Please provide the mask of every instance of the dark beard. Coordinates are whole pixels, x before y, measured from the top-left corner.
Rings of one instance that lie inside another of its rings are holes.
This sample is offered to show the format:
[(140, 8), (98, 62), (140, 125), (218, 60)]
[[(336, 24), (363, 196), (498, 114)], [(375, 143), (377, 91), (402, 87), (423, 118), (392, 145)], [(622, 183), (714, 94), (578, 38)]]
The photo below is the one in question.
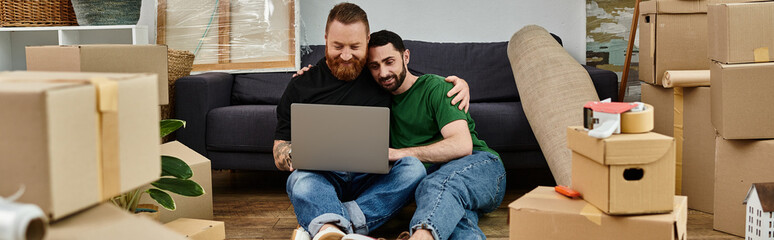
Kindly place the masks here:
[(397, 90), (403, 83), (405, 79), (407, 70), (404, 66), (401, 71), (397, 77), (393, 74), (389, 76), (381, 78), (378, 79), (380, 83), (384, 81), (388, 80), (391, 78), (395, 78), (395, 83), (393, 87), (389, 88), (383, 88), (389, 92), (393, 92)]
[[(360, 59), (354, 56), (349, 61), (345, 61), (337, 57), (331, 59), (327, 54), (327, 48), (326, 51), (326, 62), (332, 73), (335, 77), (341, 80), (346, 81), (351, 81), (357, 78), (363, 69), (365, 64), (365, 59)], [(347, 63), (349, 62), (354, 63), (352, 67), (348, 67), (342, 66), (343, 63)]]

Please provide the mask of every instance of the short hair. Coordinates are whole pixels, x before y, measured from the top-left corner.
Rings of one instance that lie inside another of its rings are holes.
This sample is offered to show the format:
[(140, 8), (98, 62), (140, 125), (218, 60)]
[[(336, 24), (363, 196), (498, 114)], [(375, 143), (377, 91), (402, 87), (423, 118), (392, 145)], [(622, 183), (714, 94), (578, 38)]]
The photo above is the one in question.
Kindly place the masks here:
[(368, 46), (369, 48), (376, 47), (384, 46), (391, 43), (396, 50), (402, 54), (405, 50), (405, 47), (402, 38), (397, 34), (393, 32), (386, 30), (380, 30), (382, 31), (375, 32), (370, 35), (370, 40)]
[(342, 23), (347, 25), (355, 23), (360, 22), (364, 23), (366, 30), (366, 35), (370, 32), (368, 19), (365, 11), (357, 5), (352, 3), (344, 2), (336, 5), (330, 10), (327, 21), (325, 31), (327, 35), (330, 26), (333, 21), (338, 21)]

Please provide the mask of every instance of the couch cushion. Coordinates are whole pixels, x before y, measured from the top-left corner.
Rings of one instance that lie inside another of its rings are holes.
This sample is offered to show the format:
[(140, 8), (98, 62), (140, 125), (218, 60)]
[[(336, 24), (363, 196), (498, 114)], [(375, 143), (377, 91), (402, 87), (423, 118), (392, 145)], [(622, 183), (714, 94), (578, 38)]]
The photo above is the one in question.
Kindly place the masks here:
[(264, 152), (272, 152), (274, 133), (277, 121), (276, 116), (276, 105), (238, 105), (213, 109), (207, 114), (206, 141), (207, 150), (212, 151)]
[(486, 142), (488, 146), (499, 153), (512, 151), (539, 150), (540, 148), (519, 102), (503, 102), (501, 103), (471, 103), (470, 113), (476, 124), (476, 130), (480, 138)]
[(292, 73), (286, 73), (265, 73), (243, 74), (235, 75), (234, 82), (232, 89), (231, 101), (233, 105), (256, 104), (267, 104), (276, 105), (283, 93), (292, 76)]
[(406, 40), (404, 44), (411, 54), (408, 67), (411, 72), (418, 75), (427, 74), (435, 74), (443, 76), (455, 75), (466, 80), (470, 85), (471, 102), (490, 102), (519, 101), (519, 95), (513, 78), (513, 74), (507, 54), (507, 42), (483, 43), (435, 43)]

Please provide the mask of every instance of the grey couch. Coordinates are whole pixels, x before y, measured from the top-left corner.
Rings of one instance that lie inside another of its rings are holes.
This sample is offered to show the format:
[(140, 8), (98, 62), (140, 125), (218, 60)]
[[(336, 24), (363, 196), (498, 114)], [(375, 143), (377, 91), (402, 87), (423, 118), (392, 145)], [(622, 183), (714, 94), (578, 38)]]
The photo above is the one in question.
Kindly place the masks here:
[[(272, 154), (273, 137), (276, 123), (276, 105), (293, 73), (280, 73), (230, 74), (213, 72), (184, 77), (176, 81), (176, 118), (187, 121), (187, 127), (177, 131), (176, 136), (178, 140), (211, 160), (213, 169), (232, 169), (275, 170)], [(435, 43), (416, 41), (406, 41), (405, 45), (411, 52), (410, 71), (417, 75), (431, 73), (443, 76), (456, 75), (469, 82), (471, 97), (470, 113), (476, 122), (476, 129), (482, 139), (501, 155), (507, 169), (542, 168), (548, 167), (523, 111), (507, 54), (507, 42), (481, 43)], [(617, 97), (617, 75), (610, 71), (584, 66), (592, 79), (600, 99)], [(302, 56), (302, 67), (315, 62), (324, 56), (324, 46), (311, 46), (311, 52)]]

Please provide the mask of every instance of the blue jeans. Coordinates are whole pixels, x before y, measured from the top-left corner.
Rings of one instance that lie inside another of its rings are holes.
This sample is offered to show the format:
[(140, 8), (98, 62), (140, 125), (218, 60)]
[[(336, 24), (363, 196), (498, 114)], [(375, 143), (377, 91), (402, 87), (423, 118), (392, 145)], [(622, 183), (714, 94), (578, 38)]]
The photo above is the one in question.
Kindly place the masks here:
[(398, 160), (387, 174), (372, 174), (343, 172), (313, 171), (295, 170), (289, 177), (287, 181), (286, 190), (293, 205), (299, 224), (303, 227), (313, 236), (319, 231), (323, 224), (329, 223), (338, 226), (347, 233), (367, 234), (383, 224), (397, 213), (396, 212), (410, 202), (411, 197), (420, 181), (427, 175), (424, 165), (415, 157), (406, 157)]
[(432, 232), (433, 237), (437, 240), (456, 239), (487, 239), (478, 225), (479, 215), (494, 211), (501, 203), (505, 194), (506, 174), (503, 165), (497, 156), (483, 151), (475, 151), (471, 155), (442, 164), (433, 165), (428, 170), (429, 174), (419, 185), (415, 194), (417, 209), (410, 223), (412, 233), (418, 229), (426, 229)]

